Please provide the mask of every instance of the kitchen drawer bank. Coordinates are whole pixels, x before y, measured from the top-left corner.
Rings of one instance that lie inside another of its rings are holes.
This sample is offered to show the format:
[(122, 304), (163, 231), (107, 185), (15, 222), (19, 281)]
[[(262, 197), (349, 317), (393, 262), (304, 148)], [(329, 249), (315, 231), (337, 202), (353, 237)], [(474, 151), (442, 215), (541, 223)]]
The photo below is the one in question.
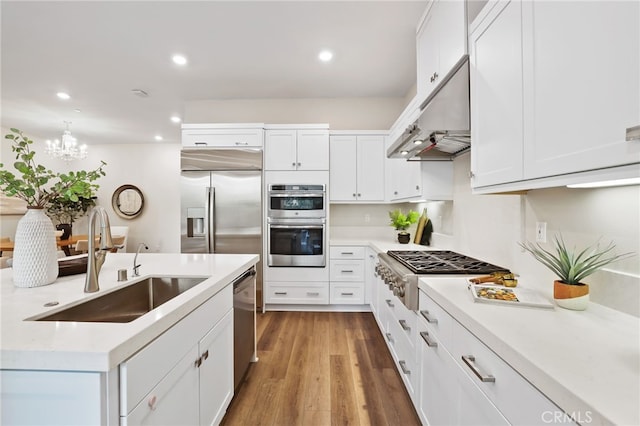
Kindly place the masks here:
[[(219, 422), (233, 394), (233, 334), (231, 281), (258, 261), (255, 255), (140, 254), (141, 275), (211, 277), (131, 323), (91, 323), (23, 321), (56, 308), (43, 308), (43, 304), (54, 300), (60, 302), (57, 308), (101, 295), (106, 291), (123, 285), (115, 280), (118, 269), (131, 267), (134, 254), (110, 254), (101, 273), (101, 291), (87, 296), (83, 293), (84, 275), (61, 278), (51, 285), (34, 289), (17, 289), (12, 285), (10, 269), (2, 270), (2, 372), (2, 424), (135, 424), (143, 419), (158, 422), (177, 417), (182, 421), (200, 419), (206, 422)], [(207, 398), (211, 403), (199, 404), (200, 398)], [(214, 375), (216, 380), (199, 380)]]
[[(495, 380), (512, 385), (516, 383), (516, 391), (511, 395), (490, 383), (475, 383), (502, 412), (508, 420), (518, 423), (513, 413), (509, 413), (510, 404), (505, 402), (514, 397), (532, 401), (530, 405), (541, 407), (540, 398), (542, 394), (560, 408), (556, 411), (550, 408), (540, 412), (538, 423), (555, 424), (572, 419), (581, 424), (640, 424), (640, 414), (636, 405), (640, 397), (640, 344), (638, 340), (640, 322), (638, 318), (591, 303), (587, 311), (577, 312), (557, 308), (553, 310), (481, 304), (472, 302), (464, 279), (446, 279), (422, 278), (420, 282), (420, 289), (444, 320), (438, 317), (438, 325), (444, 322), (446, 330), (438, 332), (427, 322), (428, 328), (450, 352), (459, 368), (467, 371), (470, 367), (463, 363), (462, 356), (474, 351), (476, 367), (484, 374), (494, 375)], [(526, 279), (520, 279), (520, 285), (526, 286)], [(536, 396), (535, 388), (542, 393)]]

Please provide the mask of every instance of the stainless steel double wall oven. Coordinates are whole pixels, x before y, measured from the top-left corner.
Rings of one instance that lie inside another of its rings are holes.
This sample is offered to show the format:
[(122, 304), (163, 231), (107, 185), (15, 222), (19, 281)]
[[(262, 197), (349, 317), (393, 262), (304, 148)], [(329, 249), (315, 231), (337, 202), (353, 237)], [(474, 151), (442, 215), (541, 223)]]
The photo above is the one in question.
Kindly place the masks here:
[(267, 241), (268, 251), (268, 266), (275, 267), (324, 267), (326, 263), (326, 224), (327, 206), (325, 185), (313, 185), (271, 184), (268, 188)]

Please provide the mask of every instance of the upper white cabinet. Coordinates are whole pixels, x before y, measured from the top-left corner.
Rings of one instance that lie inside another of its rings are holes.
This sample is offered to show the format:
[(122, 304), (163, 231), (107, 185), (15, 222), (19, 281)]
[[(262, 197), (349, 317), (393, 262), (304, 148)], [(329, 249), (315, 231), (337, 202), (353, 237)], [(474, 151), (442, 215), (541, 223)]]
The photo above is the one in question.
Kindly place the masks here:
[(265, 135), (265, 170), (301, 170), (329, 170), (329, 141), (328, 124), (322, 128), (314, 127), (298, 128), (274, 126), (267, 125)]
[(401, 159), (387, 159), (385, 169), (387, 176), (386, 183), (387, 201), (399, 201), (422, 198), (422, 184), (421, 161), (408, 161)]
[(242, 124), (237, 124), (182, 124), (182, 146), (186, 147), (201, 148), (226, 148), (263, 147), (264, 132), (262, 123)]
[(605, 176), (610, 178), (637, 168), (629, 165), (640, 164), (640, 141), (625, 141), (626, 129), (640, 124), (640, 30), (637, 24), (640, 18), (640, 2), (524, 2), (512, 0), (488, 3), (471, 26), (470, 42), (471, 72), (472, 186), (476, 192), (494, 192), (564, 185)]
[(447, 0), (433, 0), (427, 8), (425, 15), (418, 28), (416, 45), (417, 51), (417, 89), (418, 97), (422, 100), (426, 98), (440, 82), (462, 56), (467, 53), (467, 34), (466, 1), (458, 0), (453, 1)]
[(384, 202), (385, 175), (384, 171), (385, 161), (384, 135), (354, 135), (331, 135), (330, 140), (330, 202)]

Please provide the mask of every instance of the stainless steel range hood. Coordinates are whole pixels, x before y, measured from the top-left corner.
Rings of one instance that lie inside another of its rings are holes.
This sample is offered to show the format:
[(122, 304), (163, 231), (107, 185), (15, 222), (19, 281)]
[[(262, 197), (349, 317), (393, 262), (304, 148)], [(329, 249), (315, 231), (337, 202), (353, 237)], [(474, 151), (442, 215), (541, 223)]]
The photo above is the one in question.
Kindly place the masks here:
[(456, 156), (470, 149), (470, 121), (469, 66), (468, 55), (464, 55), (427, 98), (420, 105), (421, 112), (419, 118), (406, 129), (404, 133), (388, 148), (387, 157), (392, 158), (405, 158), (409, 160), (423, 161), (432, 160), (451, 160)]

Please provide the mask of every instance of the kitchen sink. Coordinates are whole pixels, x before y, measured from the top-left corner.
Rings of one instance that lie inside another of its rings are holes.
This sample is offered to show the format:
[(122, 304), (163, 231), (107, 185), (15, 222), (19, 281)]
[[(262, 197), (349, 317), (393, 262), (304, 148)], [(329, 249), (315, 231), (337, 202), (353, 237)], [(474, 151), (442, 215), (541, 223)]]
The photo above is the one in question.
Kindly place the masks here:
[(38, 318), (33, 318), (38, 321), (59, 321), (92, 322), (126, 323), (134, 320), (156, 308), (207, 279), (209, 277), (166, 277), (152, 276), (127, 286), (63, 310)]

